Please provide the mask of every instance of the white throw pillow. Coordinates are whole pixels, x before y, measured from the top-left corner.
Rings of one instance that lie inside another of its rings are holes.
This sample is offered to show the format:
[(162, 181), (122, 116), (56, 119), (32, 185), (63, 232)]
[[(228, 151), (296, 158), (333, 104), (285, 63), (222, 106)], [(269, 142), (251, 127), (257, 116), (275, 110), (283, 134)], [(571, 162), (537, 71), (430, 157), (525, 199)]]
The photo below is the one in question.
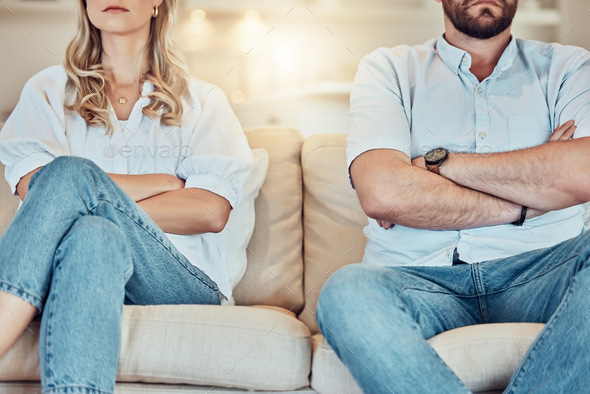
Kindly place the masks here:
[(228, 222), (223, 232), (225, 236), (227, 248), (227, 263), (229, 283), (233, 290), (240, 281), (246, 271), (247, 263), (247, 247), (253, 233), (255, 222), (255, 200), (266, 177), (269, 163), (269, 157), (267, 151), (263, 149), (252, 149), (254, 159), (252, 172), (245, 182), (244, 187), (242, 200), (238, 206), (232, 209)]

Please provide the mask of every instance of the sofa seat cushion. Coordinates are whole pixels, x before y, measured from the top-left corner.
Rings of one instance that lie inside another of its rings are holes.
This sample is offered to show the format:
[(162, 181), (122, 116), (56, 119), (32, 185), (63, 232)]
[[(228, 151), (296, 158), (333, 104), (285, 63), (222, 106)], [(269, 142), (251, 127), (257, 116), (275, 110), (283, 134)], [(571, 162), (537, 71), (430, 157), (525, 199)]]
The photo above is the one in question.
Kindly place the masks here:
[(500, 390), (506, 388), (511, 378), (531, 344), (543, 328), (545, 324), (531, 323), (504, 323), (500, 324), (490, 324), (462, 327), (442, 333), (428, 340), (431, 345), (448, 365), (467, 386), (471, 391), (476, 392), (490, 390)]
[[(252, 307), (195, 305), (125, 306), (123, 313), (121, 354), (117, 382), (137, 382), (203, 385), (263, 390), (293, 390), (308, 386), (311, 360), (311, 335), (309, 329), (285, 310), (271, 310)], [(31, 326), (0, 362), (0, 381), (39, 381), (39, 361), (38, 344), (39, 320), (35, 320)]]
[[(473, 392), (479, 392), (504, 389), (507, 385), (527, 350), (544, 326), (543, 324), (529, 323), (504, 323), (502, 324), (487, 324), (462, 327), (442, 333), (428, 340), (440, 356), (466, 385)], [(324, 394), (358, 394), (362, 392), (345, 366), (341, 362), (321, 334), (313, 335), (313, 356), (311, 385), (313, 389)]]

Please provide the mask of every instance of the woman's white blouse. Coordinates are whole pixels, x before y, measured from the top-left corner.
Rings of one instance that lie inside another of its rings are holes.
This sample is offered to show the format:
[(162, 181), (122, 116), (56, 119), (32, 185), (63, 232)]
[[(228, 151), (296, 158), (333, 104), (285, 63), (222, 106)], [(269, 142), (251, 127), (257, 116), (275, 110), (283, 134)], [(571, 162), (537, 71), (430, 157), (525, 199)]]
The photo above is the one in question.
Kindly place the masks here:
[[(93, 161), (106, 172), (120, 174), (150, 174), (157, 173), (172, 174), (186, 181), (186, 187), (205, 189), (226, 198), (234, 208), (241, 199), (243, 185), (252, 167), (252, 155), (241, 127), (222, 91), (209, 83), (194, 79), (190, 80), (188, 97), (184, 102), (183, 127), (171, 127), (143, 115), (142, 110), (150, 101), (145, 95), (154, 90), (152, 83), (144, 82), (142, 96), (135, 105), (126, 123), (118, 121), (111, 106), (114, 133), (110, 137), (104, 128), (89, 127), (80, 114), (64, 109), (67, 76), (62, 66), (55, 66), (44, 70), (30, 79), (24, 87), (18, 104), (0, 132), (0, 160), (5, 166), (5, 176), (13, 192), (22, 177), (36, 168), (47, 164), (57, 157), (67, 155), (83, 157)], [(194, 265), (203, 271), (214, 280), (225, 297), (230, 299), (232, 291), (228, 282), (227, 259), (223, 234), (208, 233), (200, 235), (167, 235), (180, 252)]]

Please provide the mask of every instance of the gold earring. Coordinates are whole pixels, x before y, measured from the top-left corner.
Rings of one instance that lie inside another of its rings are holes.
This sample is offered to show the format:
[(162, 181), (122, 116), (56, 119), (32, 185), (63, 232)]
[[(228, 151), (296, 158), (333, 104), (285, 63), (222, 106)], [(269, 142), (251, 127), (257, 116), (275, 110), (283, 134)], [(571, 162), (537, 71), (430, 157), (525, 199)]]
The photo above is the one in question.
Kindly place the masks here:
[(154, 6), (154, 8), (152, 12), (152, 15), (155, 19), (159, 14), (158, 6)]

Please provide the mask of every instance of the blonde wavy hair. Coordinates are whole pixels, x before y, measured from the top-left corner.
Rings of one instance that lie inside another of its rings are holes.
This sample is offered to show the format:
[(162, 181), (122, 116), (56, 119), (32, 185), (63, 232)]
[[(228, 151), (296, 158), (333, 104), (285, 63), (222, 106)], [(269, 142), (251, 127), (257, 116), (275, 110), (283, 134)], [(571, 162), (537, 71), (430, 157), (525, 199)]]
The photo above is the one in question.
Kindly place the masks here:
[[(164, 0), (159, 8), (159, 15), (151, 20), (150, 34), (146, 50), (149, 68), (145, 74), (140, 77), (140, 82), (149, 81), (154, 85), (154, 91), (146, 96), (152, 101), (143, 108), (143, 114), (151, 118), (156, 119), (161, 116), (161, 121), (167, 126), (181, 126), (183, 114), (182, 98), (187, 94), (189, 76), (181, 49), (172, 39), (172, 28), (176, 18), (176, 0)], [(102, 44), (100, 31), (91, 24), (87, 13), (85, 0), (79, 0), (78, 14), (79, 18), (79, 31), (67, 47), (64, 65), (68, 76), (67, 89), (69, 101), (65, 108), (78, 112), (90, 126), (106, 127), (109, 135), (113, 132), (106, 89), (108, 78), (102, 66)]]

